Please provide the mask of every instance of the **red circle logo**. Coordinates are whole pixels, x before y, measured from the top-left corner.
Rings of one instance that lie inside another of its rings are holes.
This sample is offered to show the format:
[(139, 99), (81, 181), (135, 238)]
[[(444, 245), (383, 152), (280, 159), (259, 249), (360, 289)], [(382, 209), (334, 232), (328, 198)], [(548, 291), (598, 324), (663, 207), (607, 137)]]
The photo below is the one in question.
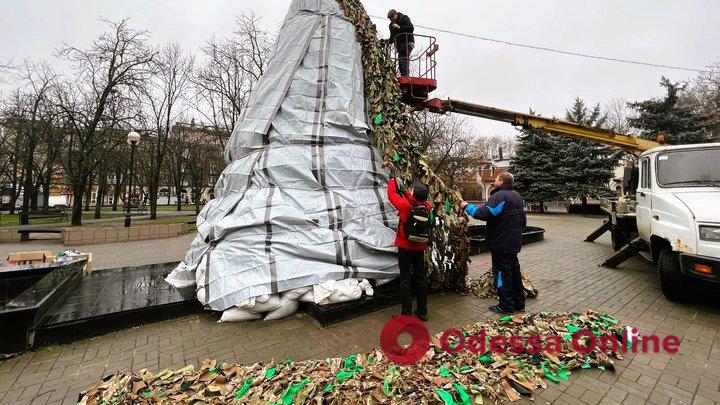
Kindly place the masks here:
[[(386, 356), (393, 362), (397, 364), (404, 365), (413, 364), (417, 362), (426, 354), (429, 349), (429, 333), (423, 322), (412, 316), (406, 315), (402, 315), (389, 320), (382, 329), (380, 337), (381, 347)], [(401, 346), (398, 342), (398, 336), (403, 333), (408, 333), (412, 339), (411, 345), (406, 348)]]

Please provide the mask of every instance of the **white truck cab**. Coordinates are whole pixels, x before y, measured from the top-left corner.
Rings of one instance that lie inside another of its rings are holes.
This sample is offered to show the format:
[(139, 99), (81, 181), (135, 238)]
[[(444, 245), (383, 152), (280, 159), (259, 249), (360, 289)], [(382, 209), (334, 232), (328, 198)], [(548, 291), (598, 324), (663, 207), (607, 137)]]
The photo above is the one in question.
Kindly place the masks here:
[(689, 298), (688, 286), (695, 282), (708, 282), (720, 285), (720, 143), (657, 147), (642, 153), (639, 158), (636, 216), (639, 237), (648, 244), (654, 264), (657, 268), (662, 291), (671, 300), (682, 301)]

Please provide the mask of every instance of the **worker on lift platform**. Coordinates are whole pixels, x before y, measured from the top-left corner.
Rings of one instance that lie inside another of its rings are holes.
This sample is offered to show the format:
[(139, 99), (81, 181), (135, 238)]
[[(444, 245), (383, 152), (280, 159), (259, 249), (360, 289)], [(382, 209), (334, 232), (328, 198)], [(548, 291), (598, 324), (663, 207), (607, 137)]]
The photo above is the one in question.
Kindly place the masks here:
[(414, 47), (414, 27), (409, 17), (393, 9), (388, 12), (387, 17), (390, 21), (389, 30), (390, 28), (390, 37), (389, 42), (394, 44), (398, 55), (398, 59), (399, 71), (401, 76), (409, 76), (409, 57), (411, 52)]

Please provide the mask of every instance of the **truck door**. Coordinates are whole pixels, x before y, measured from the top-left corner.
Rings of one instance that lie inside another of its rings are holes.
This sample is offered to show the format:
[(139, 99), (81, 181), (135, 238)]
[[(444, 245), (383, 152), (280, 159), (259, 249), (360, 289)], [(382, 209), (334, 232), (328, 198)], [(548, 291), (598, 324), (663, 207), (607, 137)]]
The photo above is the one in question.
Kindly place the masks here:
[(651, 232), (651, 217), (650, 219), (652, 204), (652, 180), (651, 161), (649, 157), (644, 157), (640, 159), (640, 179), (636, 195), (637, 202), (636, 211), (636, 218), (639, 235), (644, 241), (649, 241)]

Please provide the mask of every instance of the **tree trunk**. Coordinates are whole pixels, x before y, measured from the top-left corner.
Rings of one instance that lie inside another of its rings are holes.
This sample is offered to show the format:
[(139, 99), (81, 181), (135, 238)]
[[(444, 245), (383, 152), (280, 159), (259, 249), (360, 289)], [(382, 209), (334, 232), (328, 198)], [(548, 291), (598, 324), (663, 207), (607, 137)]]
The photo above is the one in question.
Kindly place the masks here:
[(171, 193), (169, 188), (168, 187), (167, 198), (167, 205), (170, 206), (171, 204)]
[(150, 219), (152, 220), (157, 219), (157, 214), (158, 192), (158, 187), (156, 184), (155, 186), (151, 186), (149, 192), (150, 214)]
[(160, 173), (159, 169), (151, 174), (152, 178), (148, 182), (148, 191), (147, 195), (149, 200), (150, 210), (150, 219), (153, 220), (157, 219), (157, 209), (159, 186)]
[(49, 211), (49, 206), (50, 188), (50, 184), (51, 180), (48, 179), (51, 177), (48, 177), (44, 179), (43, 186), (42, 184), (44, 194), (43, 195), (43, 211), (46, 215)]
[(17, 182), (17, 178), (15, 178), (12, 182), (12, 186), (10, 200), (9, 214), (11, 215), (15, 214), (15, 206), (17, 202), (17, 200), (19, 196), (19, 188)]
[(195, 211), (196, 215), (199, 215), (200, 211), (200, 188), (198, 187), (196, 187), (194, 191), (195, 197)]
[(33, 188), (34, 184), (33, 179), (33, 170), (32, 170), (34, 150), (35, 145), (31, 143), (28, 148), (28, 155), (25, 160), (23, 169), (24, 171), (23, 199), (20, 217), (20, 225), (29, 225), (29, 220), (28, 215), (33, 195)]
[(181, 211), (182, 209), (182, 195), (181, 191), (182, 187), (182, 184), (178, 185), (177, 184), (175, 188), (176, 198), (176, 211)]
[(38, 175), (35, 181), (33, 188), (33, 197), (30, 203), (31, 207), (30, 207), (32, 211), (37, 211), (38, 209), (38, 197), (42, 180), (42, 176)]
[(73, 202), (72, 211), (71, 226), (82, 226), (83, 197), (85, 193), (85, 188), (83, 184), (73, 186)]
[(91, 176), (87, 184), (87, 187), (85, 193), (84, 211), (86, 211), (86, 212), (90, 210), (90, 202), (93, 184), (93, 176)]
[(13, 185), (11, 199), (11, 209), (9, 214), (13, 215), (16, 211), (16, 205), (19, 198), (22, 187), (20, 181), (20, 179), (24, 178), (24, 172), (20, 172), (20, 176), (17, 176), (17, 160), (14, 164), (13, 178), (12, 183)]
[(30, 205), (29, 210), (35, 212), (38, 210), (38, 202), (39, 188), (34, 185), (30, 201)]
[[(107, 185), (107, 181), (102, 181), (98, 186), (98, 192), (96, 198), (95, 210), (94, 217), (96, 219), (101, 219), (101, 212), (103, 204), (104, 197), (106, 193)], [(100, 178), (107, 179), (107, 175)]]
[(46, 168), (46, 172), (43, 178), (43, 183), (42, 185), (44, 194), (43, 195), (43, 202), (44, 212), (46, 215), (49, 211), (49, 205), (50, 189), (52, 181), (53, 168), (53, 164), (48, 163)]
[(121, 192), (123, 188), (123, 184), (122, 182), (118, 182), (118, 177), (116, 177), (116, 181), (114, 185), (113, 186), (113, 196), (112, 211), (117, 211), (118, 209), (118, 201), (120, 200), (121, 196)]
[(539, 204), (540, 213), (544, 213), (545, 211), (544, 202), (542, 201), (540, 201)]

